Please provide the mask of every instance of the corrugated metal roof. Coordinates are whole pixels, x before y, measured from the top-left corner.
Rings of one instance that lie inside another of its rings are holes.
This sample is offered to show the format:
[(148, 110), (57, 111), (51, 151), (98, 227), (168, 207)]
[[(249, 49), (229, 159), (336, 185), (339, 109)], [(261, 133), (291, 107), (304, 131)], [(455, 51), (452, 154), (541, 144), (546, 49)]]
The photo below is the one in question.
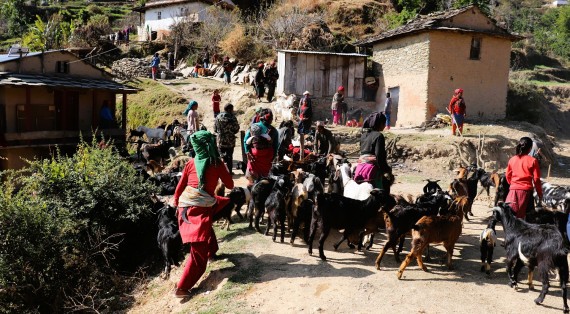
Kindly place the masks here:
[(21, 74), (6, 72), (0, 72), (0, 86), (34, 86), (59, 87), (85, 89), (95, 89), (102, 90), (119, 91), (127, 93), (136, 93), (138, 89), (125, 85), (109, 80), (85, 78), (72, 76), (59, 76), (39, 75)]
[(355, 53), (338, 53), (330, 52), (310, 51), (309, 51), (289, 50), (276, 50), (279, 52), (293, 53), (304, 54), (310, 54), (329, 55), (347, 56), (358, 57), (368, 57), (368, 55)]
[[(0, 63), (12, 61), (16, 60), (20, 58), (18, 55), (13, 55), (9, 56), (8, 54), (0, 54)], [(39, 55), (42, 53), (40, 52), (30, 52), (28, 53), (23, 55), (22, 58), (34, 56)]]

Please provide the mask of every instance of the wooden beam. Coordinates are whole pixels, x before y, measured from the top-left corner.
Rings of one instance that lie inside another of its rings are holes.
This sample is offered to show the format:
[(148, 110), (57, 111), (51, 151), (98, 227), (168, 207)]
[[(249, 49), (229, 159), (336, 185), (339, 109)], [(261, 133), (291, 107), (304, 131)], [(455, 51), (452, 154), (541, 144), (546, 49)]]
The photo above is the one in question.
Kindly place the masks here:
[(127, 95), (128, 94), (124, 93), (121, 95), (123, 96), (122, 101), (123, 101), (122, 106), (122, 123), (121, 127), (126, 133), (127, 119)]

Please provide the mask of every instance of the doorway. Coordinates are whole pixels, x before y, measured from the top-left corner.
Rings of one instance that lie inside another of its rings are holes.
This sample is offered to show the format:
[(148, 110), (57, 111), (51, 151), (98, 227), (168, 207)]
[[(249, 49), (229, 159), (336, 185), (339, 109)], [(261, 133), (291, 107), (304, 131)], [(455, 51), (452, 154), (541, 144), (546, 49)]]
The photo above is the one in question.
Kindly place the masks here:
[(398, 117), (399, 105), (398, 107), (399, 101), (399, 94), (400, 88), (398, 85), (397, 87), (393, 87), (388, 89), (389, 94), (390, 93), (392, 101), (391, 117), (390, 126), (396, 126), (396, 122)]

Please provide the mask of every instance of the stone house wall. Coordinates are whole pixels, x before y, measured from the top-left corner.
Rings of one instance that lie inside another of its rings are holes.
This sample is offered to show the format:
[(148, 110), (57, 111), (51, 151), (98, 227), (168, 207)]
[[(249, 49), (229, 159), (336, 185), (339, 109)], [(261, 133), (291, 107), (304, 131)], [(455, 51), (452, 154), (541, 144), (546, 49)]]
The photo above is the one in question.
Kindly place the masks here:
[(401, 37), (396, 39), (378, 43), (374, 45), (372, 58), (378, 68), (380, 74), (378, 91), (376, 99), (377, 110), (383, 111), (386, 94), (390, 89), (399, 87), (399, 96), (397, 100), (397, 105), (393, 105), (391, 121), (392, 126), (415, 126), (426, 120), (427, 115), (426, 106), (428, 95), (428, 88), (429, 44), (429, 34), (425, 32), (419, 34)]

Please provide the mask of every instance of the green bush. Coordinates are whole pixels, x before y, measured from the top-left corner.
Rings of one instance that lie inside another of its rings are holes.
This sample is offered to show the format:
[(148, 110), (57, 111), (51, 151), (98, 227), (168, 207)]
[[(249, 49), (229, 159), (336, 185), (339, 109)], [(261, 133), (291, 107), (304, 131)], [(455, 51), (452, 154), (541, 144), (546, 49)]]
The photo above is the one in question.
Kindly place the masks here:
[(128, 286), (119, 271), (132, 272), (156, 252), (156, 234), (155, 219), (152, 214), (149, 193), (154, 192), (155, 188), (138, 177), (130, 164), (122, 160), (112, 147), (100, 149), (96, 144), (81, 143), (75, 155), (68, 157), (59, 155), (51, 159), (30, 162), (29, 168), (16, 172), (0, 173), (1, 188), (0, 192), (0, 269), (0, 312), (34, 312), (89, 311), (120, 307), (119, 294), (124, 293)]

